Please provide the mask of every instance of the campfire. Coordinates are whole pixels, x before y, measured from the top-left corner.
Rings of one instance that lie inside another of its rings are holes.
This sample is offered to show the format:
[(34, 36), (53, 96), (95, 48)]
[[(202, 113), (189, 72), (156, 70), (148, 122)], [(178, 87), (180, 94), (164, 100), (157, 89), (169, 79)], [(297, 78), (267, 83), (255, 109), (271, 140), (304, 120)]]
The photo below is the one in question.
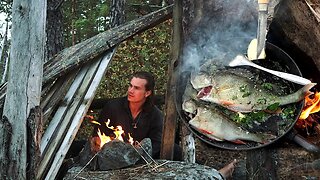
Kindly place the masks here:
[(318, 113), (320, 110), (320, 92), (316, 92), (315, 94), (305, 97), (305, 102), (303, 110), (299, 118), (299, 119), (295, 125), (295, 127), (299, 130), (303, 130), (308, 134), (306, 135), (310, 135), (310, 131), (313, 131), (320, 135), (320, 117), (318, 114)]
[[(100, 148), (102, 148), (104, 144), (105, 144), (111, 141), (116, 139), (120, 141), (124, 142), (124, 140), (122, 136), (126, 134), (125, 133), (122, 128), (121, 126), (116, 126), (116, 128), (112, 127), (114, 126), (109, 126), (110, 122), (110, 119), (108, 119), (108, 121), (106, 123), (106, 127), (107, 127), (112, 130), (115, 136), (115, 137), (108, 136), (103, 133), (99, 128), (97, 133), (100, 139)], [(134, 142), (134, 141), (129, 132), (128, 135), (128, 141), (132, 146)], [(90, 121), (95, 124), (102, 125), (99, 122), (95, 121)]]
[[(101, 148), (98, 152), (93, 151), (90, 142), (88, 142), (80, 154), (80, 165), (91, 170), (109, 170), (120, 169), (126, 167), (132, 166), (139, 162), (139, 160), (143, 160), (146, 164), (154, 161), (150, 155), (152, 151), (151, 139), (147, 138), (144, 139), (140, 142), (134, 141), (129, 132), (127, 135), (121, 126), (110, 126), (110, 119), (106, 122), (105, 126), (113, 131), (113, 136), (108, 136), (104, 133), (98, 128), (98, 138), (95, 139), (95, 144)], [(93, 120), (90, 122), (102, 126), (99, 122)]]

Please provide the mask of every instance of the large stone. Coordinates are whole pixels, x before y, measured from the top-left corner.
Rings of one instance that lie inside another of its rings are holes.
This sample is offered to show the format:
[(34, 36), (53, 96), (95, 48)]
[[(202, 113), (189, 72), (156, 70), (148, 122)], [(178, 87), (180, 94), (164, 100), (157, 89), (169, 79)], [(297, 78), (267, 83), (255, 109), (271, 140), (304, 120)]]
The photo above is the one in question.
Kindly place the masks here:
[(75, 167), (69, 170), (67, 174), (64, 179), (88, 179), (92, 180), (103, 179), (164, 179), (205, 179), (212, 180), (221, 179), (221, 177), (216, 169), (207, 166), (201, 165), (194, 163), (189, 163), (176, 161), (158, 160), (156, 162), (148, 165), (136, 165), (136, 166), (119, 170), (101, 171), (81, 171), (81, 167)]
[(85, 167), (90, 170), (107, 170), (118, 169), (131, 166), (135, 164), (140, 160), (142, 162), (150, 162), (153, 160), (151, 159), (152, 147), (151, 140), (148, 138), (144, 138), (140, 143), (136, 142), (134, 146), (130, 144), (122, 142), (123, 141), (115, 140), (111, 141), (105, 144), (97, 154), (91, 153), (90, 143), (87, 143), (83, 149), (80, 154), (80, 166)]
[(103, 146), (101, 150), (98, 154), (97, 157), (98, 169), (103, 170), (119, 169), (133, 165), (140, 159), (140, 157), (139, 153), (135, 150), (131, 144), (125, 143), (121, 141), (115, 140), (113, 140)]

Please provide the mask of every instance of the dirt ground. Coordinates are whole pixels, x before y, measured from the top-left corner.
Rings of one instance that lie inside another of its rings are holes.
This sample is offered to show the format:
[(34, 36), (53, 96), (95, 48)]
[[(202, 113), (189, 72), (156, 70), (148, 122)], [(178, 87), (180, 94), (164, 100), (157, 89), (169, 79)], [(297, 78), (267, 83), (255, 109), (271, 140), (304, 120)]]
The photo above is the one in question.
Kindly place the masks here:
[[(284, 140), (271, 146), (275, 150), (273, 156), (276, 170), (276, 175), (277, 179), (320, 179), (320, 153), (312, 153), (305, 150), (305, 149), (291, 141)], [(209, 166), (218, 169), (222, 168), (226, 164), (230, 162), (234, 159), (240, 160), (236, 167), (233, 177), (236, 179), (258, 179), (253, 176), (248, 175), (247, 162), (247, 151), (233, 151), (216, 148), (209, 145), (205, 143), (198, 139), (196, 139), (196, 159), (197, 163)], [(319, 140), (320, 138), (315, 138)], [(319, 146), (320, 144), (316, 144)]]

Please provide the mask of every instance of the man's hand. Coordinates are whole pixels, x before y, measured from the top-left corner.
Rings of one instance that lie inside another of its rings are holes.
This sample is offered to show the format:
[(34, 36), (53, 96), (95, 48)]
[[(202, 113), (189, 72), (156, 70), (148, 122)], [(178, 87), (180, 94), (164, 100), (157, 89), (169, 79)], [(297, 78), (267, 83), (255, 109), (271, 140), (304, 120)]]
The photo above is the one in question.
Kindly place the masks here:
[(95, 153), (99, 152), (101, 148), (100, 147), (101, 141), (99, 137), (92, 137), (90, 141), (91, 148), (91, 152)]

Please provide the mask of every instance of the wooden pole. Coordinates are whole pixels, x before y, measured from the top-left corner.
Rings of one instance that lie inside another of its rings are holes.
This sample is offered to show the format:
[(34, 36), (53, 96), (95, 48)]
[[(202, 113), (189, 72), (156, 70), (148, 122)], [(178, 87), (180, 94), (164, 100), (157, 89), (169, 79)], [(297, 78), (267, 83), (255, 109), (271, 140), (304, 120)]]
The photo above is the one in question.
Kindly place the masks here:
[(173, 88), (176, 83), (175, 66), (178, 62), (181, 49), (181, 37), (182, 33), (181, 18), (181, 7), (182, 9), (181, 1), (175, 1), (173, 15), (174, 26), (172, 43), (171, 56), (172, 58), (170, 63), (168, 66), (168, 81), (167, 85), (165, 109), (166, 114), (164, 122), (161, 151), (160, 156), (163, 159), (173, 160), (173, 155), (175, 139), (177, 112), (176, 113), (174, 94), (175, 93)]

